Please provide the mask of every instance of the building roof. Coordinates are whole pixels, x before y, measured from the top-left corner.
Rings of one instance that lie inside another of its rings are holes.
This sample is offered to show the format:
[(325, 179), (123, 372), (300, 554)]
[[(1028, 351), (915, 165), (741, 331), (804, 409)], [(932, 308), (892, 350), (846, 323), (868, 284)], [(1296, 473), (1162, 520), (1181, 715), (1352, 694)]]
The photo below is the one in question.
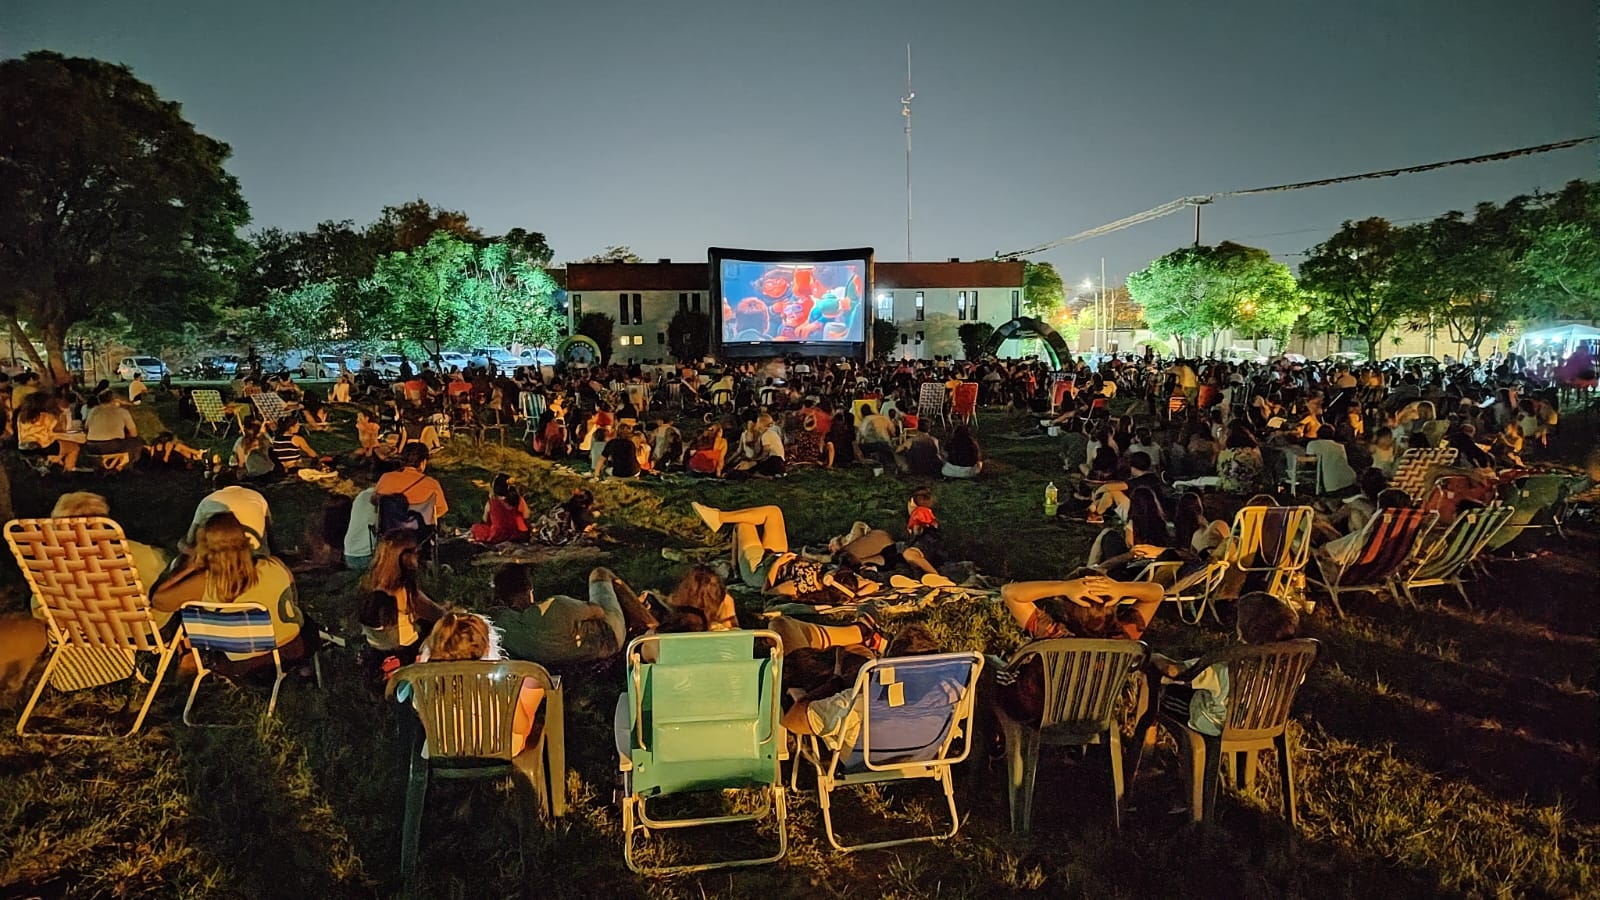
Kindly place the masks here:
[(1020, 261), (981, 260), (977, 261), (925, 262), (877, 262), (874, 267), (874, 283), (877, 288), (1022, 288), (1024, 280), (1024, 264)]
[(566, 288), (569, 292), (644, 291), (708, 291), (710, 279), (708, 262), (688, 263), (659, 262), (651, 263), (619, 263), (571, 263), (566, 268)]

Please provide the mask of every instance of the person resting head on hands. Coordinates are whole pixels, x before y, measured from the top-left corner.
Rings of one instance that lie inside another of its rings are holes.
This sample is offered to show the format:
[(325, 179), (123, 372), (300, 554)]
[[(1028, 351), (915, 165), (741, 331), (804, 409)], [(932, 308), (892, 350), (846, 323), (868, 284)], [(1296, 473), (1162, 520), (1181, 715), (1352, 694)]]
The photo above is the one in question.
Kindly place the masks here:
[[(417, 658), (419, 663), (437, 663), (467, 661), (497, 661), (505, 659), (500, 643), (499, 632), (485, 616), (456, 610), (445, 613), (435, 625), (422, 645)], [(516, 756), (525, 748), (534, 726), (538, 708), (544, 697), (544, 690), (534, 679), (524, 678), (519, 694), (511, 730), (511, 755)], [(423, 755), (427, 757), (427, 749), (424, 745)]]

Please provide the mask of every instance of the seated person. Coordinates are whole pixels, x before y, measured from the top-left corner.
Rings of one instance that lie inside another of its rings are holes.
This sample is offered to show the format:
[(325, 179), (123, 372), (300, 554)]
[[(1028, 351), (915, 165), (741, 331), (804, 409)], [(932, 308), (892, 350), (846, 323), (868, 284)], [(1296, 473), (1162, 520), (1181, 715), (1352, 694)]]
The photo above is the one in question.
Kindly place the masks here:
[(928, 433), (928, 424), (924, 421), (919, 421), (918, 426), (910, 432), (908, 441), (899, 456), (904, 471), (914, 476), (927, 477), (938, 477), (941, 473), (944, 462), (938, 441)]
[(719, 424), (712, 423), (697, 437), (686, 461), (686, 467), (691, 474), (714, 477), (721, 477), (728, 447)]
[[(486, 616), (461, 611), (452, 611), (444, 615), (435, 626), (422, 646), (417, 658), (422, 663), (483, 660), (494, 661), (506, 658), (500, 645), (500, 636)], [(538, 708), (544, 697), (544, 689), (532, 679), (523, 679), (511, 728), (511, 755), (515, 756), (523, 751), (533, 730)], [(425, 744), (422, 753), (425, 758), (428, 754)]]
[[(625, 422), (619, 422), (616, 426), (614, 435), (602, 445), (600, 464), (595, 473), (600, 477), (625, 478), (635, 478), (641, 474), (639, 463), (639, 450), (635, 443), (632, 426)], [(594, 443), (599, 443), (598, 437)]]
[[(1360, 552), (1364, 538), (1365, 526), (1345, 535), (1328, 541), (1320, 547), (1313, 549), (1314, 553), (1342, 569), (1351, 563), (1355, 555)], [(1374, 516), (1385, 509), (1410, 507), (1411, 502), (1410, 497), (1403, 491), (1391, 488), (1381, 491), (1376, 498)]]
[(1330, 513), (1319, 513), (1315, 516), (1313, 526), (1313, 542), (1319, 544), (1353, 533), (1359, 533), (1377, 509), (1377, 498), (1388, 486), (1388, 479), (1380, 469), (1373, 467), (1363, 471), (1357, 478), (1358, 493), (1344, 500)]
[[(847, 683), (840, 676), (808, 691), (797, 687), (788, 689), (782, 725), (793, 734), (819, 736), (832, 751), (853, 746), (858, 738), (861, 724), (854, 700), (854, 678)], [(941, 649), (932, 634), (923, 626), (914, 624), (905, 627), (889, 641), (884, 654), (885, 658), (912, 657), (939, 653)], [(906, 697), (908, 703), (919, 698)]]
[(619, 578), (607, 568), (594, 568), (588, 578), (588, 600), (558, 594), (541, 601), (534, 598), (527, 565), (509, 564), (499, 567), (494, 576), (494, 604), (486, 614), (503, 633), (504, 650), (510, 658), (528, 660), (552, 667), (608, 659), (623, 651), (630, 634), (640, 634), (658, 626), (658, 619)]
[(1092, 496), (1087, 521), (1091, 524), (1104, 523), (1104, 514), (1115, 507), (1122, 522), (1128, 519), (1128, 506), (1132, 492), (1140, 488), (1147, 488), (1155, 492), (1158, 498), (1165, 492), (1166, 486), (1154, 471), (1150, 456), (1141, 450), (1130, 453), (1128, 457), (1130, 476), (1126, 481), (1110, 481), (1096, 487)]
[[(67, 492), (58, 497), (50, 514), (51, 518), (110, 517), (109, 502), (101, 495), (85, 491)], [(141, 583), (148, 589), (157, 583), (169, 563), (167, 554), (162, 550), (140, 542), (125, 538), (125, 544), (134, 564)], [(34, 617), (43, 618), (43, 607), (36, 593), (31, 598), (31, 609)], [(155, 614), (158, 625), (164, 627), (169, 617), (168, 612)]]
[(285, 472), (292, 472), (317, 460), (318, 456), (301, 432), (301, 423), (298, 418), (286, 417), (278, 423), (277, 431), (272, 439), (270, 453), (274, 463)]
[(251, 416), (242, 422), (240, 435), (231, 449), (228, 466), (239, 479), (258, 480), (273, 474), (276, 470), (271, 451), (272, 443), (263, 423)]
[(179, 551), (187, 551), (195, 545), (200, 527), (213, 516), (221, 512), (231, 513), (246, 530), (252, 545), (258, 554), (266, 553), (268, 530), (271, 518), (268, 502), (262, 494), (250, 488), (228, 482), (227, 472), (218, 476), (218, 488), (202, 498), (197, 507), (189, 529), (184, 539), (179, 542)]
[(1335, 440), (1335, 427), (1325, 424), (1319, 427), (1314, 438), (1306, 444), (1306, 453), (1317, 457), (1320, 471), (1319, 483), (1316, 487), (1316, 493), (1340, 493), (1356, 483), (1357, 475), (1349, 463), (1345, 446)]
[(139, 437), (137, 428), (128, 409), (118, 402), (113, 392), (108, 389), (99, 393), (96, 405), (85, 414), (86, 439), (83, 445), (83, 452), (100, 456), (128, 454), (130, 464), (137, 461), (145, 448), (144, 442)]
[(819, 429), (817, 417), (813, 412), (802, 416), (799, 430), (793, 434), (787, 447), (787, 465), (792, 466), (819, 466), (824, 462), (824, 435)]
[(401, 469), (385, 473), (379, 479), (376, 486), (376, 494), (380, 497), (397, 494), (404, 495), (410, 509), (420, 514), (426, 526), (434, 526), (450, 509), (442, 487), (436, 479), (426, 473), (428, 462), (428, 451), (421, 443), (409, 443), (400, 452)]
[(528, 537), (530, 512), (527, 504), (506, 473), (498, 473), (491, 483), (490, 494), (480, 521), (471, 526), (470, 535), (474, 542), (482, 544), (494, 544), (525, 541)]
[(169, 431), (161, 431), (148, 446), (149, 459), (164, 464), (170, 464), (174, 456), (187, 465), (203, 460), (206, 455), (205, 451), (190, 447)]
[[(1159, 716), (1206, 736), (1220, 737), (1227, 717), (1230, 688), (1229, 677), (1226, 664), (1214, 664), (1196, 673), (1191, 672), (1199, 657), (1179, 661), (1156, 652), (1151, 656), (1149, 665), (1155, 675), (1167, 679), (1182, 677), (1189, 678), (1185, 684), (1168, 684), (1161, 693)], [(1241, 644), (1263, 644), (1289, 640), (1295, 637), (1299, 623), (1298, 611), (1290, 604), (1263, 591), (1246, 593), (1237, 600), (1236, 635)], [(1179, 754), (1187, 782), (1195, 764), (1190, 742), (1178, 739)]]
[(970, 428), (965, 422), (956, 425), (947, 443), (945, 459), (940, 472), (943, 477), (963, 479), (976, 477), (983, 469), (983, 454), (980, 446), (973, 436)]
[(415, 661), (420, 643), (445, 611), (421, 589), (418, 580), (419, 558), (419, 538), (415, 531), (396, 530), (385, 535), (377, 545), (361, 584), (363, 598), (358, 615), (364, 638), (370, 648), (378, 653), (378, 664), (385, 677), (399, 667)]

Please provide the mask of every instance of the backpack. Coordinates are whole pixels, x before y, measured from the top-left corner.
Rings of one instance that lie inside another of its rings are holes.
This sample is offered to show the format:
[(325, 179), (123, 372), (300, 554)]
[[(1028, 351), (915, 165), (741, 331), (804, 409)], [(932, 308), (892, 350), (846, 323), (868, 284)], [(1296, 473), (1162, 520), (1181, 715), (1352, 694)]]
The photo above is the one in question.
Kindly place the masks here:
[[(377, 529), (380, 536), (394, 530), (421, 530), (425, 524), (421, 514), (411, 509), (410, 503), (405, 496), (405, 491), (395, 493), (377, 494), (373, 497), (378, 510)], [(419, 476), (406, 490), (420, 482), (424, 476)]]
[(552, 546), (561, 546), (573, 541), (578, 535), (578, 531), (567, 509), (562, 505), (557, 504), (540, 516), (530, 527), (530, 538)]

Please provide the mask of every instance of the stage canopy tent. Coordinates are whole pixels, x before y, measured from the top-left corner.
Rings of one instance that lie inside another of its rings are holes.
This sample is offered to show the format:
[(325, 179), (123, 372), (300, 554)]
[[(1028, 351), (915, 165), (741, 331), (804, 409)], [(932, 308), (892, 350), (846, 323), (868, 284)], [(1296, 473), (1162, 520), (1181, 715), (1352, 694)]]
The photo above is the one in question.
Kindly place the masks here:
[(1526, 332), (1520, 338), (1521, 351), (1525, 354), (1535, 353), (1560, 346), (1563, 357), (1571, 353), (1578, 344), (1586, 342), (1600, 342), (1600, 328), (1577, 323), (1566, 323)]

